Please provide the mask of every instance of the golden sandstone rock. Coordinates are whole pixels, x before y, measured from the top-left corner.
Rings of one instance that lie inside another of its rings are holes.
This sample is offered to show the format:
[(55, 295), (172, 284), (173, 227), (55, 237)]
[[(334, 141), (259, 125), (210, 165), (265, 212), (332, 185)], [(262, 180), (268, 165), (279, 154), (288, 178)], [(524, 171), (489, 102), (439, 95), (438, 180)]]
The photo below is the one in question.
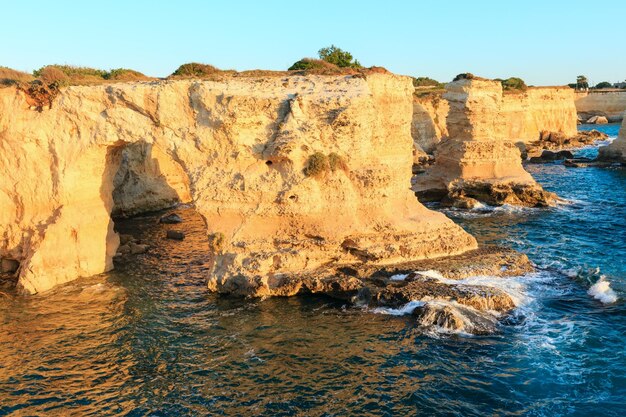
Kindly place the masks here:
[(513, 204), (528, 206), (549, 206), (556, 197), (552, 194), (544, 191), (524, 169), (521, 163), (520, 151), (506, 134), (501, 115), (503, 103), (501, 82), (476, 78), (462, 78), (447, 85), (443, 98), (449, 102), (449, 111), (446, 122), (448, 133), (448, 137), (439, 144), (435, 153), (435, 163), (423, 174), (415, 176), (413, 189), (422, 200), (440, 200), (447, 197), (453, 200), (470, 197), (492, 205)]
[[(112, 212), (129, 213), (166, 206), (177, 200), (191, 200), (206, 222), (208, 235), (221, 237), (216, 247), (214, 268), (208, 280), (210, 290), (245, 295), (271, 295), (281, 275), (299, 273), (337, 262), (365, 262), (375, 265), (460, 254), (477, 247), (476, 240), (440, 213), (432, 212), (420, 204), (409, 189), (412, 159), (411, 117), (413, 88), (409, 78), (386, 74), (343, 76), (284, 75), (228, 78), (215, 81), (182, 80), (62, 88), (48, 110), (31, 111), (24, 93), (9, 87), (0, 91), (0, 258), (18, 262), (18, 285), (29, 293), (44, 291), (60, 283), (110, 270), (120, 241), (110, 216)], [(329, 170), (316, 177), (303, 174), (312, 154), (339, 155), (346, 169)]]

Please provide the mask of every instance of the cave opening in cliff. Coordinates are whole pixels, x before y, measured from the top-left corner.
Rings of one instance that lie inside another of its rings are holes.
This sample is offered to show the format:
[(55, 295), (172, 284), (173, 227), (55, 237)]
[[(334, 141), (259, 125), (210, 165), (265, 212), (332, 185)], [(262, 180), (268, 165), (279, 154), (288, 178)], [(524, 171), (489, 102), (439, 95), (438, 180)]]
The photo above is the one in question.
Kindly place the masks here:
[[(184, 253), (190, 253), (206, 244), (207, 236), (204, 220), (191, 204), (191, 196), (188, 176), (180, 164), (158, 146), (143, 141), (110, 148), (109, 165), (112, 171), (110, 194), (112, 198), (111, 217), (114, 232), (120, 237), (114, 260), (119, 261), (126, 257), (149, 253), (153, 256), (172, 258), (184, 258)], [(120, 266), (116, 261), (116, 270)], [(208, 250), (204, 249), (205, 257)]]

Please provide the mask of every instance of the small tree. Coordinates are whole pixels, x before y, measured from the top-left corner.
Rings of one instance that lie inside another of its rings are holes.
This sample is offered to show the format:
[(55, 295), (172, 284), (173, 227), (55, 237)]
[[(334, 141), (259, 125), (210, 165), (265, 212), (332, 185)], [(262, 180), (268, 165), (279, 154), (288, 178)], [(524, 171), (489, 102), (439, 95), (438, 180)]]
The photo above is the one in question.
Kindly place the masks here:
[(612, 86), (612, 84), (606, 81), (605, 81), (597, 84), (594, 88), (596, 89), (611, 88)]
[(577, 78), (576, 82), (577, 86), (577, 89), (581, 90), (590, 88), (589, 87), (587, 77), (583, 75), (579, 75)]
[(331, 47), (321, 48), (318, 52), (320, 59), (338, 66), (339, 67), (343, 67), (360, 68), (362, 67), (358, 60), (354, 60), (352, 54), (339, 48), (334, 45), (329, 46)]

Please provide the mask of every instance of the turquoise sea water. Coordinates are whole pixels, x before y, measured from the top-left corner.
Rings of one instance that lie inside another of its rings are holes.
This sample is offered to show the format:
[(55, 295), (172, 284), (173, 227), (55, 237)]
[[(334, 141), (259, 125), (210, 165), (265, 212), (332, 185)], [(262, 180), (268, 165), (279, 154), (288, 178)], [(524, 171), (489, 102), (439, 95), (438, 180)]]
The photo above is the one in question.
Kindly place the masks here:
[[(204, 283), (207, 265), (203, 223), (190, 209), (181, 209), (187, 237), (183, 243), (158, 239), (162, 234), (154, 216), (121, 225), (145, 240), (160, 242), (149, 253), (102, 276), (79, 280), (37, 297), (0, 297), (0, 415), (127, 415), (132, 416), (211, 415), (394, 416), (398, 415), (623, 416), (626, 406), (626, 169), (569, 169), (558, 163), (526, 167), (542, 185), (570, 202), (553, 209), (515, 209), (511, 207), (447, 213), (483, 242), (504, 244), (526, 253), (538, 266), (538, 272), (515, 280), (524, 300), (515, 315), (506, 320), (496, 335), (476, 337), (426, 332), (409, 316), (398, 317), (367, 312), (321, 297), (256, 300), (232, 300), (207, 293)], [(616, 137), (617, 125), (599, 127)], [(591, 147), (577, 153), (592, 156), (597, 150)]]

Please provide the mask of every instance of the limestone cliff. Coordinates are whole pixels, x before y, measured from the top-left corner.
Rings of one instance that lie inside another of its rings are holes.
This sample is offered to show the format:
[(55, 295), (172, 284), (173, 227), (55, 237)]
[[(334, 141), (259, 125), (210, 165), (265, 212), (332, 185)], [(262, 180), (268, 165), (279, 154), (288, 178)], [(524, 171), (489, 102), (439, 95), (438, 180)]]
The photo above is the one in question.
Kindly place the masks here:
[(609, 122), (618, 122), (622, 120), (626, 109), (626, 91), (594, 91), (590, 92), (576, 92), (575, 104), (576, 109), (582, 120), (587, 120), (593, 116), (606, 116)]
[[(577, 134), (577, 116), (574, 104), (574, 91), (568, 87), (536, 87), (517, 93), (507, 93), (503, 95), (499, 109), (499, 120), (504, 138), (515, 143), (522, 142), (526, 144), (539, 140), (541, 131), (558, 132), (568, 137)], [(447, 116), (449, 109), (449, 104), (444, 96), (432, 94), (419, 97), (415, 97), (412, 127), (412, 134), (416, 147), (422, 149), (428, 153), (433, 153), (439, 143), (448, 136), (447, 121)]]
[(449, 110), (449, 103), (439, 94), (434, 93), (421, 96), (415, 96), (413, 102), (413, 117), (412, 121), (411, 132), (416, 148), (432, 154), (443, 137), (446, 137), (448, 133), (446, 124), (446, 120)]
[(558, 132), (569, 138), (577, 134), (577, 116), (574, 104), (574, 90), (568, 87), (535, 87), (519, 93), (504, 93), (502, 102), (501, 115), (505, 138), (515, 143), (519, 142), (528, 143), (539, 140), (541, 131)]
[(545, 193), (521, 165), (520, 151), (506, 135), (501, 116), (503, 98), (502, 87), (500, 82), (475, 78), (462, 78), (447, 85), (444, 97), (448, 102), (450, 108), (447, 119), (448, 138), (439, 145), (435, 153), (435, 163), (425, 174), (417, 175), (414, 179), (414, 189), (421, 198), (427, 200), (451, 199), (466, 205), (467, 197), (492, 204), (547, 205), (552, 197), (549, 193)]
[(622, 117), (622, 122), (620, 130), (617, 138), (609, 145), (605, 147), (601, 147), (599, 150), (599, 154), (598, 159), (602, 160), (615, 161), (621, 162), (622, 164), (626, 164), (626, 117)]
[(477, 246), (475, 240), (446, 217), (422, 207), (410, 190), (412, 90), (411, 79), (387, 74), (359, 74), (355, 76), (316, 76), (282, 75), (259, 77), (226, 77), (212, 81), (185, 80), (63, 88), (48, 110), (32, 111), (23, 92), (8, 87), (0, 92), (0, 258), (18, 267), (19, 286), (34, 294), (60, 283), (109, 270), (120, 241), (110, 216), (115, 205), (121, 213), (154, 208), (152, 195), (158, 197), (156, 207), (190, 198), (205, 220), (216, 261), (208, 283), (211, 290), (247, 295), (270, 295), (282, 274), (295, 274), (330, 264), (356, 261), (382, 264), (462, 253)]

